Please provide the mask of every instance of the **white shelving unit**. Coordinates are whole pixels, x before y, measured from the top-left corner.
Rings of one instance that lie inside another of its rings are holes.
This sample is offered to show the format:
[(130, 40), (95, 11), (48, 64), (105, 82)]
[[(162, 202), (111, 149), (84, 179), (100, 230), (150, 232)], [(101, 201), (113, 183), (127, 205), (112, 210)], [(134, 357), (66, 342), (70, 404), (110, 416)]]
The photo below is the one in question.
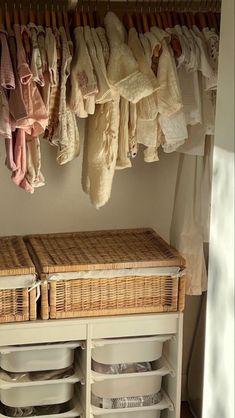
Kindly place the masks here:
[[(163, 314), (132, 315), (95, 318), (87, 318), (62, 320), (34, 321), (22, 323), (0, 324), (0, 347), (15, 345), (37, 344), (74, 341), (81, 343), (80, 354), (80, 362), (81, 378), (79, 384), (81, 388), (80, 398), (82, 413), (79, 415), (84, 418), (94, 418), (100, 415), (100, 409), (91, 406), (91, 390), (94, 380), (92, 376), (91, 365), (92, 351), (97, 339), (133, 337), (170, 336), (169, 340), (164, 343), (163, 354), (169, 365), (172, 372), (163, 377), (163, 388), (166, 395), (163, 400), (169, 408), (161, 412), (161, 418), (180, 418), (181, 388), (182, 348), (183, 324), (183, 313), (161, 313)], [(142, 409), (142, 418), (152, 416), (149, 412), (149, 406)], [(137, 408), (129, 409), (122, 412), (134, 412), (130, 414), (130, 418), (134, 417), (137, 412)], [(112, 410), (112, 415), (116, 418), (120, 415), (118, 411)], [(102, 410), (102, 417), (105, 415), (109, 418), (108, 411)], [(155, 409), (159, 408), (156, 404)]]

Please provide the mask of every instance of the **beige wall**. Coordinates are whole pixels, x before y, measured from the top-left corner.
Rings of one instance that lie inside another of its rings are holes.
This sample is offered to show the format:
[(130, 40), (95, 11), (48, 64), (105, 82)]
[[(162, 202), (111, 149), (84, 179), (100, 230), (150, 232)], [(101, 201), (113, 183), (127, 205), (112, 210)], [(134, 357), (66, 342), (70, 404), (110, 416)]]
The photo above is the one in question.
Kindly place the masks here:
[[(0, 205), (0, 235), (25, 234), (36, 233), (117, 228), (121, 227), (126, 228), (148, 226), (155, 228), (164, 238), (168, 240), (173, 204), (176, 175), (178, 164), (178, 157), (176, 153), (166, 155), (162, 152), (159, 163), (148, 164), (144, 163), (141, 154), (135, 163), (134, 168), (116, 172), (110, 202), (103, 208), (97, 210), (90, 204), (89, 199), (81, 189), (81, 169), (82, 157), (65, 166), (60, 167), (55, 161), (55, 149), (43, 141), (42, 148), (43, 172), (46, 179), (46, 186), (35, 191), (35, 195), (30, 195), (15, 186), (10, 178), (10, 174), (4, 166), (4, 147), (3, 140), (0, 145), (0, 188), (1, 192)], [(184, 336), (184, 347), (183, 382), (186, 383), (186, 372), (189, 353), (198, 307), (198, 298), (189, 298), (186, 309)], [(183, 396), (186, 396), (185, 388), (183, 388)]]
[(234, 418), (234, 0), (224, 0), (222, 6), (221, 44), (220, 49), (218, 94), (217, 102), (216, 128), (214, 158), (214, 169), (212, 195), (212, 210), (210, 244), (209, 279), (207, 306), (206, 339), (205, 366), (203, 409), (203, 418)]
[(124, 227), (133, 227), (152, 226), (162, 235), (168, 239), (178, 158), (177, 154), (171, 155), (161, 155), (161, 162), (149, 164), (144, 163), (141, 154), (135, 164), (134, 168), (116, 172), (110, 202), (103, 208), (97, 210), (91, 205), (89, 199), (81, 189), (81, 169), (82, 161), (81, 157), (64, 166), (59, 166), (55, 160), (55, 148), (43, 142), (42, 152), (43, 162), (43, 170), (46, 180), (46, 186), (36, 190), (34, 195), (30, 195), (15, 186), (10, 178), (10, 174), (4, 166), (4, 145), (2, 140), (0, 146), (0, 215), (0, 235), (4, 235), (67, 231), (86, 230)]

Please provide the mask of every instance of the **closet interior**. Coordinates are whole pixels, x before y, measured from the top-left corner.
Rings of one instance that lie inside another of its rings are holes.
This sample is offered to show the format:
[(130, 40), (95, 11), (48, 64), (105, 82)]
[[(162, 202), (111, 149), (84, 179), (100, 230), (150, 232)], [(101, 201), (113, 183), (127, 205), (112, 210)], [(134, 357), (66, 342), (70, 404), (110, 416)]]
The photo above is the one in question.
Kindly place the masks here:
[[(182, 383), (183, 341), (183, 319), (186, 295), (199, 295), (207, 289), (207, 264), (204, 245), (208, 242), (210, 213), (211, 168), (215, 118), (220, 30), (220, 1), (66, 1), (43, 1), (0, 2), (0, 127), (1, 173), (4, 197), (1, 204), (4, 217), (0, 238), (0, 418), (40, 416), (46, 418), (180, 418)], [(164, 239), (147, 226), (157, 230)]]

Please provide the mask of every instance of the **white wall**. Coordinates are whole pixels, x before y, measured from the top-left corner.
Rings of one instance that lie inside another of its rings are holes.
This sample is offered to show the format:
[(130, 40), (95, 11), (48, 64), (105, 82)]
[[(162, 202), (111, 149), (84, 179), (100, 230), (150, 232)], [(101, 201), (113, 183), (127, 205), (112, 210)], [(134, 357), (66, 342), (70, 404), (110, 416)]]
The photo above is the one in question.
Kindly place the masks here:
[[(34, 195), (30, 195), (15, 186), (10, 178), (10, 174), (4, 165), (5, 152), (3, 140), (0, 144), (0, 235), (6, 235), (72, 231), (115, 228), (125, 228), (150, 226), (157, 230), (165, 239), (169, 240), (169, 231), (172, 213), (177, 169), (178, 165), (178, 157), (177, 153), (165, 155), (161, 153), (159, 162), (150, 164), (144, 163), (141, 153), (133, 168), (116, 172), (110, 202), (103, 208), (96, 210), (91, 204), (88, 197), (83, 192), (81, 186), (81, 174), (82, 156), (65, 166), (60, 167), (55, 160), (55, 149), (43, 141), (42, 149), (43, 172), (46, 179), (46, 186), (36, 190)], [(186, 381), (186, 373), (189, 354), (198, 308), (197, 298), (189, 298), (186, 308), (184, 335), (183, 388), (183, 397), (186, 397), (185, 385)]]
[(210, 244), (209, 281), (207, 309), (206, 340), (203, 410), (203, 418), (234, 418), (234, 0), (224, 0), (222, 6), (222, 18), (218, 92), (214, 160), (214, 171), (212, 195), (212, 210)]
[(135, 163), (134, 168), (116, 172), (110, 202), (103, 208), (97, 210), (91, 205), (89, 199), (81, 189), (81, 174), (82, 156), (65, 166), (59, 166), (55, 160), (55, 149), (43, 141), (42, 151), (43, 169), (47, 185), (36, 190), (34, 195), (30, 195), (15, 186), (10, 178), (10, 174), (4, 165), (4, 144), (1, 140), (0, 148), (0, 235), (4, 235), (55, 232), (116, 228), (122, 227), (126, 228), (148, 226), (153, 227), (168, 240), (174, 193), (178, 156), (162, 154), (160, 162), (149, 164), (143, 162), (142, 154)]

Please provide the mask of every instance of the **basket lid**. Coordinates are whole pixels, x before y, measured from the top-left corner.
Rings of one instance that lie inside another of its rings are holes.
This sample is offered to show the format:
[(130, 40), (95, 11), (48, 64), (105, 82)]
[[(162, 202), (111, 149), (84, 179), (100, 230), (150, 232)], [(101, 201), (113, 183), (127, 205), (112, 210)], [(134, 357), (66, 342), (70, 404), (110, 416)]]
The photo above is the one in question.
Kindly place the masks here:
[(88, 232), (67, 233), (40, 235), (29, 236), (27, 239), (33, 253), (33, 257), (40, 273), (51, 273), (72, 272), (96, 270), (147, 267), (152, 267), (185, 266), (185, 261), (175, 249), (167, 244), (156, 232), (151, 229), (133, 229), (131, 230), (108, 230)]
[(12, 236), (10, 237), (0, 237), (0, 276), (11, 276), (31, 274), (35, 274), (35, 267), (30, 257), (25, 244), (22, 238), (17, 236)]

